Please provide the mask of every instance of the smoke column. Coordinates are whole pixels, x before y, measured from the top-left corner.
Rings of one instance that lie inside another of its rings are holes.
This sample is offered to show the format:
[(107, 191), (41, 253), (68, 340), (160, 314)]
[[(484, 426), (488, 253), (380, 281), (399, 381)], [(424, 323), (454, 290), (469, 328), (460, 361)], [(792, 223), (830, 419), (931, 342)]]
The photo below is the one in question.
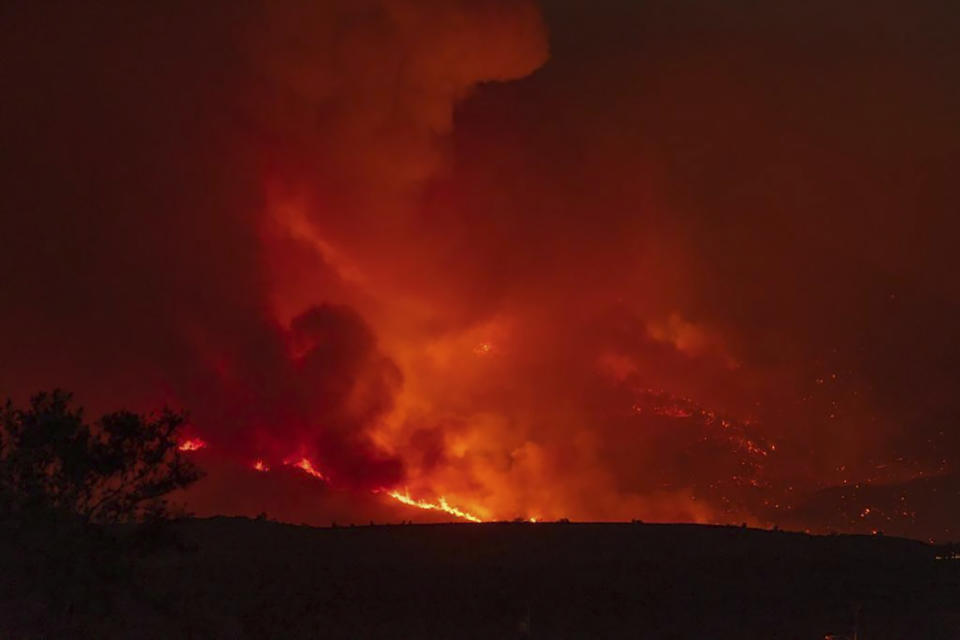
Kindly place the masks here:
[(0, 391), (17, 399), (55, 384), (74, 390), (90, 411), (172, 405), (189, 409), (191, 434), (208, 444), (192, 453), (210, 473), (185, 499), (198, 513), (239, 513), (310, 522), (450, 518), (451, 511), (414, 510), (388, 494), (461, 509), (480, 518), (684, 520), (948, 536), (958, 524), (932, 516), (956, 485), (958, 348), (951, 337), (960, 316), (950, 169), (957, 159), (957, 36), (946, 4), (881, 2), (869, 12), (819, 1), (769, 7), (606, 1), (592, 8), (561, 0), (329, 0), (324, 2), (64, 3), (7, 2), (0, 41), (0, 194)]

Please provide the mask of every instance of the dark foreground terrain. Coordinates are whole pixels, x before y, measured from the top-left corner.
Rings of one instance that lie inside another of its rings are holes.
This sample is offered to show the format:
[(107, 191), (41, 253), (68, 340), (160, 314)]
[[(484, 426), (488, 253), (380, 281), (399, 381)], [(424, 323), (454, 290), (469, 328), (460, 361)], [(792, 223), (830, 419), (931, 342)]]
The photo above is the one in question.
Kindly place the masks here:
[(259, 638), (700, 638), (710, 639), (851, 637), (859, 619), (859, 640), (960, 638), (960, 562), (934, 558), (945, 552), (917, 542), (879, 536), (817, 536), (726, 527), (631, 524), (520, 524), (368, 526), (321, 529), (231, 518), (177, 522), (175, 544), (125, 554), (123, 561), (58, 562), (59, 551), (25, 543), (19, 549), (5, 548), (0, 637)]

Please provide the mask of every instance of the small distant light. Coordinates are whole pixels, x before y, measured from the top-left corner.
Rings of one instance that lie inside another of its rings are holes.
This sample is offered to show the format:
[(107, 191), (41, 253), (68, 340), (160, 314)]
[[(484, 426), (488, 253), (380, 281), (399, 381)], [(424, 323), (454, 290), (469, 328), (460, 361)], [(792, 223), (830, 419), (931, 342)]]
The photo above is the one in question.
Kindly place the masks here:
[(490, 343), (484, 342), (475, 346), (473, 350), (474, 354), (481, 356), (490, 354), (494, 348)]

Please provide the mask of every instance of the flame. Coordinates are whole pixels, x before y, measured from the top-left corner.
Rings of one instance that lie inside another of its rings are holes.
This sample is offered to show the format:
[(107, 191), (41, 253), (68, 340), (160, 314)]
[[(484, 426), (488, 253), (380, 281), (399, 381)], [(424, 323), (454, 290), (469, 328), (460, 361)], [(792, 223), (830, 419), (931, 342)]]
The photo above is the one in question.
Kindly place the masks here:
[(207, 443), (203, 440), (199, 438), (190, 438), (183, 441), (179, 444), (178, 449), (185, 452), (198, 450), (206, 447)]
[(434, 503), (423, 500), (416, 500), (412, 498), (407, 490), (402, 493), (395, 491), (390, 491), (386, 494), (404, 504), (426, 510), (434, 510), (443, 511), (459, 518), (478, 523), (483, 521), (482, 519), (470, 513), (461, 510), (448, 504), (444, 497), (439, 497), (438, 502)]
[[(471, 522), (482, 522), (481, 518), (471, 513), (462, 510), (449, 504), (443, 496), (439, 497), (436, 503), (423, 500), (416, 500), (410, 496), (409, 491), (405, 489), (403, 493), (394, 490), (386, 493), (392, 498), (407, 505), (426, 510), (442, 511)], [(320, 480), (327, 481), (326, 476), (314, 466), (312, 462), (305, 456), (286, 459), (283, 464), (296, 467), (308, 474)], [(206, 447), (207, 443), (199, 438), (191, 438), (181, 442), (178, 448), (182, 451), (194, 451)], [(270, 466), (261, 458), (257, 458), (250, 467), (259, 472), (269, 472)], [(530, 522), (536, 522), (537, 518), (530, 518)]]
[(323, 473), (316, 469), (311, 461), (305, 457), (301, 457), (301, 458), (284, 462), (284, 464), (295, 466), (312, 476), (325, 481), (326, 479)]

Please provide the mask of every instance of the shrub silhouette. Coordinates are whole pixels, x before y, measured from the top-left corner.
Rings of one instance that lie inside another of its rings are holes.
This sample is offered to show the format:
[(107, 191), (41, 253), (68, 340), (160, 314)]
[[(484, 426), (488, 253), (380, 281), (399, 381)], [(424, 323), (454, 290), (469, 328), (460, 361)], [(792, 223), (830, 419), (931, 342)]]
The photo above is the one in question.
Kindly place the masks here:
[(72, 408), (72, 394), (59, 390), (34, 395), (27, 409), (16, 409), (9, 399), (0, 410), (0, 516), (5, 518), (40, 513), (59, 513), (92, 524), (108, 524), (169, 517), (170, 511), (165, 496), (198, 480), (203, 474), (178, 448), (178, 433), (185, 421), (185, 415), (167, 409), (151, 415), (141, 415), (125, 411), (107, 414), (91, 425), (85, 422), (82, 408)]

